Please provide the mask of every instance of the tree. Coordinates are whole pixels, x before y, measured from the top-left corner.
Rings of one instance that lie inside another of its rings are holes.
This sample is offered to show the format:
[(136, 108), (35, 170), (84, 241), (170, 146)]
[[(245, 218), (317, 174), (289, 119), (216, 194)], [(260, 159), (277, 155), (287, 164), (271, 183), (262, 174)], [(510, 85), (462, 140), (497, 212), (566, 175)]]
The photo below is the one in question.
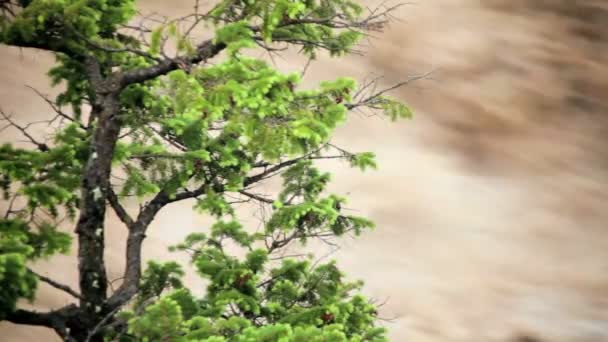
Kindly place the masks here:
[[(1, 112), (7, 125), (19, 130), (33, 144), (31, 150), (7, 144), (0, 147), (1, 184), (7, 208), (0, 225), (0, 318), (14, 323), (50, 327), (67, 341), (135, 340), (150, 341), (384, 341), (384, 329), (377, 326), (376, 306), (357, 292), (362, 283), (348, 282), (335, 263), (315, 263), (310, 258), (280, 257), (282, 250), (294, 243), (359, 233), (374, 226), (368, 219), (345, 214), (341, 208), (346, 199), (326, 192), (330, 175), (316, 167), (316, 159), (339, 158), (362, 170), (375, 166), (372, 152), (354, 153), (330, 143), (332, 133), (350, 111), (364, 109), (380, 111), (394, 119), (411, 116), (408, 107), (384, 95), (389, 89), (376, 91), (376, 81), (357, 86), (353, 80), (344, 78), (322, 83), (314, 90), (299, 89), (300, 75), (280, 73), (269, 64), (246, 53), (252, 49), (264, 49), (273, 55), (293, 46), (312, 60), (322, 51), (336, 57), (352, 53), (357, 41), (368, 32), (382, 30), (394, 8), (381, 7), (365, 14), (360, 4), (349, 0), (223, 0), (203, 14), (197, 0), (192, 14), (181, 18), (160, 20), (146, 16), (137, 21), (134, 0), (1, 0), (0, 41), (6, 45), (50, 51), (56, 58), (56, 65), (47, 73), (55, 85), (66, 86), (56, 99), (45, 98), (55, 114), (47, 123), (56, 129), (50, 140), (40, 139), (7, 113)], [(150, 261), (143, 271), (141, 251), (148, 227), (158, 213), (169, 204), (195, 198), (195, 209), (217, 218), (210, 230), (193, 234), (172, 250), (188, 252), (200, 276), (209, 281), (205, 297), (196, 299), (180, 280), (184, 270), (175, 262)], [(64, 217), (73, 221), (78, 255), (79, 290), (34, 273), (27, 264), (68, 250), (73, 236), (57, 228)], [(113, 210), (128, 230), (122, 285), (110, 291), (103, 256), (107, 209)], [(73, 296), (76, 302), (49, 312), (36, 312), (17, 308), (19, 299), (34, 300), (38, 282), (45, 282)], [(242, 226), (233, 207), (242, 201), (259, 202), (271, 211), (270, 217), (258, 231)], [(257, 193), (254, 187), (267, 179), (281, 176), (283, 187), (274, 197)], [(206, 23), (215, 33), (211, 39), (195, 41), (194, 34)], [(127, 198), (139, 201), (139, 211), (133, 214), (125, 204)]]

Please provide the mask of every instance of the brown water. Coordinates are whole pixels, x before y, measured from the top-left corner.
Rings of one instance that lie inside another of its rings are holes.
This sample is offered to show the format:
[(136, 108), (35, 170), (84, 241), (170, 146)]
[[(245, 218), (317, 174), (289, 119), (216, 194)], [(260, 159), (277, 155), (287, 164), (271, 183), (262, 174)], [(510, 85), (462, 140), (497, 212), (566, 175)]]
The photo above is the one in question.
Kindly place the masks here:
[[(421, 81), (396, 93), (417, 110), (415, 120), (393, 124), (384, 119), (356, 114), (339, 132), (335, 141), (356, 150), (376, 150), (381, 167), (377, 172), (341, 171), (332, 189), (350, 196), (349, 207), (376, 220), (379, 229), (358, 240), (346, 239), (335, 255), (352, 277), (366, 280), (366, 293), (385, 303), (381, 311), (393, 341), (534, 341), (608, 341), (608, 121), (608, 1), (579, 0), (421, 0), (403, 7), (397, 15), (403, 19), (368, 45), (368, 56), (313, 64), (306, 82), (346, 75), (385, 74), (387, 84), (411, 75), (437, 69), (430, 80)], [(24, 122), (42, 117), (49, 112), (42, 101), (34, 98), (24, 84), (45, 88), (49, 85), (43, 74), (51, 61), (45, 54), (1, 48), (0, 91), (1, 106)], [(168, 257), (165, 246), (178, 241), (190, 231), (203, 228), (208, 221), (193, 214), (187, 204), (172, 207), (157, 218), (145, 247), (145, 256)], [(112, 217), (107, 256), (111, 279), (122, 273), (123, 227)], [(0, 324), (0, 331), (7, 341), (52, 341), (54, 337), (42, 329)], [(59, 257), (37, 269), (67, 283), (76, 283), (75, 258)], [(60, 306), (70, 299), (44, 286), (35, 305), (40, 309)], [(163, 2), (146, 1), (148, 8), (166, 13), (184, 10), (190, 1)], [(294, 71), (304, 66), (301, 59), (276, 60), (280, 67)], [(2, 140), (16, 139), (16, 135), (3, 132)]]

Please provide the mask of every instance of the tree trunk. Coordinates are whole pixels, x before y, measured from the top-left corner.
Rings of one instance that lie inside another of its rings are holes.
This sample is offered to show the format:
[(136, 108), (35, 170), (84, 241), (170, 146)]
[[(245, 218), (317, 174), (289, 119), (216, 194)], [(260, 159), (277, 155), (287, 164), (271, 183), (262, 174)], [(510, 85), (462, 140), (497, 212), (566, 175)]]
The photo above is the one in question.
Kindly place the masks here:
[[(78, 260), (80, 292), (82, 297), (80, 304), (85, 316), (75, 328), (75, 333), (82, 335), (80, 330), (92, 330), (96, 323), (100, 321), (105, 313), (109, 311), (106, 306), (107, 290), (107, 277), (104, 259), (104, 239), (106, 204), (106, 197), (110, 184), (109, 179), (111, 171), (113, 153), (120, 133), (118, 92), (102, 93), (98, 91), (97, 100), (91, 112), (97, 119), (97, 125), (92, 136), (90, 156), (83, 173), (81, 192), (80, 214), (75, 231), (78, 236)], [(85, 322), (83, 329), (79, 326)]]

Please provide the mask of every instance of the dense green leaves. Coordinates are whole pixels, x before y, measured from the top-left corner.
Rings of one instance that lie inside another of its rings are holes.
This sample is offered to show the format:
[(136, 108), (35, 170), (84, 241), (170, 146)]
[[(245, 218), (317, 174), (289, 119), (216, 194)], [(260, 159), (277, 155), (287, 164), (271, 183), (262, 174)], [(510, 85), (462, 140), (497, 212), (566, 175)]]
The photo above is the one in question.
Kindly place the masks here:
[(373, 168), (373, 169), (377, 168), (377, 165), (375, 161), (375, 156), (373, 153), (369, 152), (362, 152), (364, 153), (355, 154), (351, 155), (350, 158), (351, 165), (359, 168), (363, 171), (368, 168)]
[[(156, 340), (168, 336), (179, 341), (201, 340), (208, 341), (371, 341), (383, 341), (384, 330), (375, 326), (376, 308), (360, 295), (350, 295), (362, 284), (343, 282), (343, 276), (334, 263), (315, 266), (308, 261), (296, 261), (287, 259), (268, 272), (270, 278), (256, 287), (253, 281), (260, 273), (259, 265), (267, 262), (265, 254), (259, 250), (248, 254), (246, 263), (241, 264), (230, 257), (231, 269), (227, 270), (220, 267), (212, 267), (210, 262), (203, 263), (202, 256), (198, 256), (199, 270), (211, 278), (206, 300), (198, 301), (186, 290), (177, 290), (150, 306), (139, 316), (131, 316), (129, 331), (143, 340)], [(147, 327), (157, 321), (161, 327)]]
[[(320, 172), (309, 160), (296, 163), (283, 174), (284, 180), (283, 190), (275, 204), (273, 212), (262, 233), (247, 233), (237, 221), (219, 221), (211, 227), (209, 235), (198, 233), (190, 235), (184, 243), (178, 245), (174, 249), (191, 252), (192, 261), (201, 276), (209, 281), (205, 297), (199, 304), (200, 315), (206, 318), (203, 322), (198, 316), (190, 320), (183, 319), (174, 308), (175, 318), (183, 328), (179, 336), (197, 336), (201, 338), (214, 338), (220, 341), (294, 340), (345, 341), (382, 340), (383, 330), (375, 327), (375, 307), (361, 296), (353, 294), (362, 284), (347, 282), (335, 263), (318, 264), (309, 259), (284, 259), (279, 264), (269, 257), (279, 249), (296, 240), (303, 241), (316, 236), (342, 235), (348, 231), (358, 233), (363, 229), (372, 227), (372, 223), (362, 218), (342, 215), (339, 210), (345, 199), (335, 196), (321, 197), (329, 178), (329, 174)], [(217, 216), (226, 211), (220, 208), (228, 204), (212, 192), (207, 194), (207, 203), (214, 203)], [(244, 257), (240, 258), (227, 253), (225, 247), (232, 244), (245, 249)], [(232, 328), (218, 328), (226, 324), (235, 324)]]
[(3, 41), (7, 43), (24, 42), (37, 46), (43, 46), (55, 51), (84, 53), (87, 48), (80, 39), (80, 35), (92, 39), (98, 37), (107, 37), (113, 34), (119, 25), (128, 21), (134, 13), (134, 0), (91, 0), (87, 1), (71, 0), (35, 0), (28, 4), (24, 9), (3, 32)]
[(0, 320), (4, 313), (14, 310), (18, 298), (34, 299), (37, 281), (36, 276), (27, 269), (26, 262), (58, 253), (67, 253), (71, 240), (70, 235), (59, 231), (49, 223), (45, 222), (37, 224), (25, 222), (19, 219), (0, 219), (0, 289)]

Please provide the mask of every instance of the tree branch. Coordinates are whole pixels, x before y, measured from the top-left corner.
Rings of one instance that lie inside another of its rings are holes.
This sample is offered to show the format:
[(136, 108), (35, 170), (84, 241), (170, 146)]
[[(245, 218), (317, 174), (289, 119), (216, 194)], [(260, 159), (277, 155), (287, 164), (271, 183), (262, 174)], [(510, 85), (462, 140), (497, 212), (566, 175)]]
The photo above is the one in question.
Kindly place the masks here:
[(126, 72), (121, 76), (121, 86), (123, 88), (131, 84), (144, 82), (166, 74), (181, 67), (181, 65), (189, 65), (204, 62), (213, 57), (223, 50), (227, 46), (223, 43), (215, 43), (211, 40), (207, 40), (198, 46), (195, 55), (188, 57), (183, 57), (172, 59), (166, 59), (154, 65), (149, 67)]
[(5, 319), (11, 323), (28, 325), (41, 326), (57, 329), (62, 326), (64, 326), (66, 321), (70, 318), (78, 314), (79, 309), (74, 303), (58, 309), (47, 312), (40, 312), (18, 309), (12, 312), (8, 312)]
[(243, 190), (242, 189), (239, 193), (245, 196), (256, 200), (264, 203), (271, 204), (273, 203), (273, 200), (269, 199), (259, 195)]
[(28, 325), (43, 326), (51, 328), (52, 326), (52, 322), (51, 318), (52, 312), (40, 313), (42, 312), (31, 311), (20, 309), (18, 309), (13, 312), (8, 313), (5, 319), (10, 322), (16, 324), (23, 324)]
[(79, 125), (82, 129), (87, 130), (87, 127), (77, 120), (71, 116), (65, 113), (57, 106), (55, 102), (50, 99), (32, 86), (26, 85), (26, 87), (27, 87), (33, 91), (49, 105), (53, 110), (58, 115), (63, 118), (75, 123)]
[[(293, 165), (302, 160), (310, 160), (333, 159), (344, 159), (350, 156), (346, 155), (314, 156), (313, 154), (319, 152), (320, 148), (316, 150), (303, 156), (285, 161), (271, 166), (269, 166), (273, 164), (262, 164), (255, 167), (266, 167), (264, 171), (252, 176), (245, 178), (244, 187), (251, 185), (272, 176), (277, 172), (289, 166)], [(341, 152), (345, 152), (342, 149)], [(332, 144), (331, 146), (335, 148)]]
[(107, 301), (107, 305), (111, 311), (123, 305), (137, 293), (141, 276), (141, 250), (146, 231), (149, 225), (157, 214), (169, 201), (169, 197), (166, 192), (161, 191), (143, 208), (134, 222), (129, 226), (126, 250), (126, 265), (122, 284)]
[(309, 156), (302, 156), (304, 157), (295, 158), (275, 165), (271, 167), (265, 169), (264, 171), (252, 176), (246, 178), (243, 184), (245, 188), (250, 185), (260, 181), (266, 178), (271, 175), (271, 174), (296, 163), (301, 160), (305, 159)]
[(116, 214), (123, 223), (128, 227), (133, 227), (134, 221), (123, 206), (120, 203), (118, 197), (110, 185), (107, 190), (106, 197), (111, 206)]
[(407, 85), (415, 81), (426, 78), (436, 71), (434, 69), (430, 71), (420, 75), (414, 75), (409, 77), (405, 80), (397, 83), (389, 87), (376, 92), (374, 89), (377, 83), (380, 78), (376, 78), (369, 83), (364, 85), (356, 92), (355, 97), (359, 96), (368, 88), (373, 85), (372, 94), (354, 103), (349, 103), (344, 105), (349, 111), (356, 108), (365, 106), (372, 107), (381, 103), (382, 101), (382, 96), (388, 92)]
[(77, 299), (83, 299), (81, 295), (79, 293), (68, 286), (55, 281), (50, 278), (47, 277), (39, 274), (32, 270), (28, 268), (28, 271), (33, 274), (37, 277), (42, 281), (46, 283), (55, 288), (65, 292)]
[[(181, 192), (170, 197), (165, 191), (161, 191), (148, 203), (144, 207), (140, 212), (135, 221), (129, 227), (129, 234), (127, 239), (126, 256), (126, 265), (122, 284), (112, 296), (108, 299), (107, 304), (111, 309), (122, 305), (133, 297), (138, 292), (141, 275), (141, 250), (143, 241), (146, 236), (146, 230), (157, 214), (162, 208), (168, 204), (179, 201), (200, 196), (207, 192), (209, 185), (205, 183), (195, 190)], [(213, 189), (219, 192), (223, 192), (223, 186), (218, 185)]]
[(10, 116), (0, 109), (0, 114), (3, 118), (3, 120), (8, 122), (10, 126), (15, 128), (21, 132), (24, 136), (42, 152), (45, 152), (49, 150), (49, 146), (44, 143), (38, 142), (32, 135), (31, 136), (27, 130), (27, 129), (29, 125), (24, 127), (18, 124), (12, 120)]

